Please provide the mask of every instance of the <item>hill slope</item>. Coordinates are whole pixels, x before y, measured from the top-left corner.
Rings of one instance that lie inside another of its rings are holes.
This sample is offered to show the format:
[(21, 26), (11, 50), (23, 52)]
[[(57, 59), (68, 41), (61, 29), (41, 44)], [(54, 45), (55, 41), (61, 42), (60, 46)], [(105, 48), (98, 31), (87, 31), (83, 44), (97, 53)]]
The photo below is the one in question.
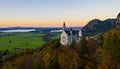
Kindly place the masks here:
[(117, 28), (113, 29), (112, 29), (105, 33), (104, 35), (103, 48), (102, 46), (103, 50), (102, 48), (103, 59), (99, 65), (98, 64), (98, 69), (120, 69), (120, 58), (119, 60), (120, 56), (120, 29), (115, 29)]

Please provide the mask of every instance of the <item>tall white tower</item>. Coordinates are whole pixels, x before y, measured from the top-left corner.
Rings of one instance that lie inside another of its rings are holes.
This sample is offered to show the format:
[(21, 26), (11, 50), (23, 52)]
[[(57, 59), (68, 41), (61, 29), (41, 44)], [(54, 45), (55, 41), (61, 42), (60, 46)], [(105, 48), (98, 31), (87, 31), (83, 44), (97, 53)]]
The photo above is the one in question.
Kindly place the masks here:
[(81, 40), (82, 36), (82, 30), (80, 28), (79, 33), (79, 40)]

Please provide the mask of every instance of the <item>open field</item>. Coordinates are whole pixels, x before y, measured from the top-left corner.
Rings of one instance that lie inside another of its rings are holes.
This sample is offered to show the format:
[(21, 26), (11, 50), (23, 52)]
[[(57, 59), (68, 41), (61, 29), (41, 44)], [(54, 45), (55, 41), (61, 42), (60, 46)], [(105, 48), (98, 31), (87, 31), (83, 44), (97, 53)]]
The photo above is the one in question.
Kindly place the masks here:
[(33, 49), (41, 46), (45, 43), (42, 38), (46, 35), (45, 34), (39, 33), (30, 32), (28, 33), (0, 33), (0, 50), (4, 50), (7, 49), (11, 51), (14, 51), (14, 48), (25, 48), (23, 49), (29, 48), (33, 48)]

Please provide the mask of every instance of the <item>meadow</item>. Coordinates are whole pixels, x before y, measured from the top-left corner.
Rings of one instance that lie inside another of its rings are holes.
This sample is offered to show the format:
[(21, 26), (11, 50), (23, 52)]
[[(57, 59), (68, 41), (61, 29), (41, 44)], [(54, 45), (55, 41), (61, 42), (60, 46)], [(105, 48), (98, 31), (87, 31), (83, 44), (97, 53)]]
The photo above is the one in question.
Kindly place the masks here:
[(0, 33), (0, 50), (7, 50), (5, 49), (12, 51), (16, 50), (15, 49), (15, 48), (19, 48), (24, 49), (30, 48), (34, 49), (42, 46), (45, 42), (43, 40), (43, 36), (44, 38), (45, 34), (38, 32), (40, 33), (30, 32), (26, 32), (22, 33)]

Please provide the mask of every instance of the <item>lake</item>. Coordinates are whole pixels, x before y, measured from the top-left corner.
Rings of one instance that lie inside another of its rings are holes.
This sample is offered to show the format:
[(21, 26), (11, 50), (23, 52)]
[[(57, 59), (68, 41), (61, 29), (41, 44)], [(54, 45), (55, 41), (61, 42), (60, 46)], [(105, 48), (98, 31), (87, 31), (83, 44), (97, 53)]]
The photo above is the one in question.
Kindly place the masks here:
[(64, 30), (53, 30), (50, 32), (62, 32)]
[(16, 29), (14, 30), (0, 30), (0, 32), (6, 33), (10, 33), (19, 32), (28, 32), (35, 31), (35, 29)]

